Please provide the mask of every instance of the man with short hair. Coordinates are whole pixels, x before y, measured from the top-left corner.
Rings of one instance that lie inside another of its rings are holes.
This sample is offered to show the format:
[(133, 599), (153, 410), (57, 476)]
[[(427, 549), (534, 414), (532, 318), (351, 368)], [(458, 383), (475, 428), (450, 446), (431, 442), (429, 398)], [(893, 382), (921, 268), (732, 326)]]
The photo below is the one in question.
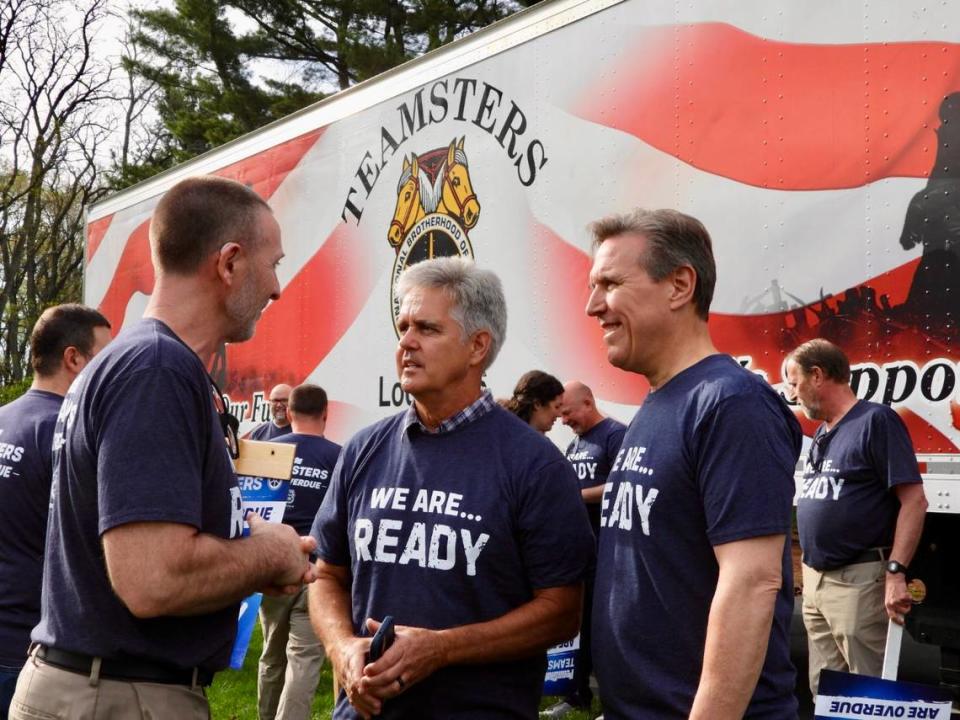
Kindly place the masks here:
[(314, 576), (307, 557), (314, 544), (285, 525), (267, 523), (250, 514), (250, 536), (241, 540), (244, 512), (225, 434), (235, 441), (235, 424), (205, 367), (221, 343), (248, 340), (265, 305), (280, 294), (275, 268), (282, 255), (279, 227), (269, 207), (251, 188), (217, 177), (195, 177), (172, 186), (157, 205), (150, 226), (150, 243), (157, 281), (143, 320), (126, 329), (84, 369), (68, 391), (55, 429), (50, 516), (45, 553), (40, 621), (31, 636), (35, 645), (19, 678), (11, 709), (11, 718), (142, 717), (209, 718), (209, 709), (203, 688), (228, 661), (235, 636), (240, 600), (256, 590), (293, 593)]
[[(567, 446), (566, 457), (576, 471), (585, 505), (596, 538), (600, 530), (600, 504), (605, 483), (620, 447), (626, 428), (623, 424), (600, 413), (591, 388), (579, 381), (570, 381), (564, 385), (560, 409), (562, 422), (577, 435)], [(573, 688), (562, 700), (541, 713), (541, 718), (562, 718), (578, 709), (590, 709), (594, 695), (590, 685), (590, 676), (593, 670), (591, 617), (594, 587), (594, 567), (586, 580), (579, 643), (574, 669)]]
[(291, 432), (291, 420), (288, 414), (288, 405), (291, 394), (291, 386), (282, 383), (273, 387), (269, 395), (269, 400), (271, 411), (271, 420), (263, 423), (254, 429), (250, 435), (250, 439), (260, 441), (271, 441)]
[(804, 462), (803, 479), (797, 502), (797, 523), (803, 557), (803, 617), (808, 636), (810, 688), (816, 696), (820, 672), (825, 668), (875, 676), (881, 675), (888, 619), (901, 624), (912, 603), (906, 585), (906, 574), (921, 537), (927, 505), (915, 453), (908, 431), (898, 414), (887, 406), (858, 399), (850, 388), (850, 363), (841, 349), (824, 339), (813, 339), (801, 345), (786, 357), (785, 366), (788, 391), (809, 418), (822, 421)]
[[(308, 610), (306, 587), (294, 595), (277, 597), (264, 596), (260, 608), (260, 619), (264, 637), (258, 675), (258, 707), (260, 720), (309, 720), (312, 704), (324, 658), (324, 650), (311, 626)], [(328, 406), (327, 395), (323, 388), (313, 384), (301, 384), (289, 394), (289, 417), (293, 432), (277, 438), (276, 442), (294, 444), (296, 451), (288, 499), (282, 522), (294, 527), (298, 535), (308, 535), (315, 517), (328, 488), (341, 447), (324, 437)]]
[(746, 718), (780, 720), (796, 717), (795, 672), (789, 658), (789, 628), (793, 603), (789, 538), (794, 490), (793, 471), (800, 450), (801, 430), (791, 411), (766, 382), (714, 348), (706, 323), (717, 277), (709, 234), (699, 221), (675, 210), (640, 210), (599, 220), (593, 227), (595, 251), (587, 313), (600, 321), (609, 361), (616, 367), (646, 376), (651, 389), (626, 432), (603, 492), (593, 623), (594, 659), (606, 720), (644, 717), (723, 720)]
[[(553, 444), (523, 421), (497, 405), (480, 381), (505, 341), (506, 306), (499, 278), (461, 258), (442, 258), (418, 263), (401, 275), (395, 291), (399, 306), (396, 364), (401, 387), (415, 399), (410, 409), (360, 431), (345, 445), (327, 495), (312, 529), (318, 544), (318, 580), (310, 592), (311, 617), (333, 665), (342, 690), (333, 717), (435, 720), (450, 718), (536, 718), (546, 665), (545, 648), (577, 634), (582, 583), (592, 556), (592, 538), (573, 470)], [(388, 614), (396, 620), (396, 641), (378, 661), (367, 663), (370, 637)]]
[(110, 322), (96, 310), (77, 304), (63, 304), (46, 309), (37, 321), (30, 336), (30, 356), (34, 377), (30, 388), (23, 396), (0, 408), (0, 492), (7, 514), (0, 528), (0, 586), (3, 590), (0, 594), (0, 720), (6, 720), (17, 677), (27, 657), (30, 632), (39, 620), (42, 576), (42, 563), (52, 471), (51, 456), (54, 428), (61, 405), (71, 383), (87, 364), (110, 340)]

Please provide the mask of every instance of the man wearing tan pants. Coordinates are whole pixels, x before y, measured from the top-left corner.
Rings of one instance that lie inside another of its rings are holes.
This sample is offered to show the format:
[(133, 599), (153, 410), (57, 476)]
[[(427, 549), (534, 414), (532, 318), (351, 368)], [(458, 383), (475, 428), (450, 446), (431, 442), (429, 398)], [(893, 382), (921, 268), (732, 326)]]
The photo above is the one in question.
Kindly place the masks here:
[(888, 618), (901, 624), (911, 605), (906, 586), (906, 574), (922, 532), (926, 502), (915, 455), (908, 431), (896, 412), (884, 405), (858, 400), (849, 386), (850, 365), (842, 350), (825, 340), (815, 339), (801, 345), (786, 360), (787, 387), (810, 419), (822, 420), (804, 463), (803, 480), (797, 503), (797, 522), (803, 556), (803, 616), (808, 635), (810, 688), (816, 696), (820, 672), (825, 668), (879, 677), (881, 671)]
[[(312, 703), (324, 658), (324, 649), (314, 633), (308, 612), (307, 595), (304, 587), (296, 596), (264, 597), (260, 609), (260, 619), (264, 637), (263, 650), (259, 661), (258, 684), (258, 711), (260, 720), (310, 720)], [(341, 447), (324, 437), (328, 405), (326, 392), (317, 385), (303, 384), (290, 391), (287, 411), (293, 431), (273, 440), (297, 446), (287, 505), (282, 522), (291, 526), (300, 534), (307, 535), (326, 493)]]
[(279, 226), (267, 204), (251, 189), (223, 178), (199, 177), (184, 180), (168, 190), (152, 212), (149, 238), (156, 279), (144, 319), (125, 328), (72, 382), (59, 412), (52, 444), (53, 471), (44, 559), (40, 618), (30, 637), (35, 646), (19, 676), (11, 707), (11, 720), (176, 718), (182, 720), (210, 718), (203, 688), (229, 662), (241, 600), (256, 591), (293, 594), (315, 577), (308, 556), (316, 544), (288, 527), (248, 515), (250, 536), (241, 538), (244, 516), (233, 460), (237, 459), (236, 423), (206, 368), (222, 343), (249, 340), (264, 307), (281, 292), (275, 268), (283, 255)]

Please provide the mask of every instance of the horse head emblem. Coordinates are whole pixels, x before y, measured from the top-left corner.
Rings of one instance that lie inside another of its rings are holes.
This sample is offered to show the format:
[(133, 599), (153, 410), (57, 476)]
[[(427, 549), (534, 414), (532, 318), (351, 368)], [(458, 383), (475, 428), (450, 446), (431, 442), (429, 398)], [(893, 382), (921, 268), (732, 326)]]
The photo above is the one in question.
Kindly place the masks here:
[(421, 182), (419, 162), (417, 156), (413, 153), (412, 162), (405, 157), (403, 163), (401, 176), (398, 183), (397, 200), (393, 219), (388, 231), (388, 242), (393, 247), (399, 247), (410, 228), (425, 216), (425, 210), (422, 203)]
[(476, 225), (480, 212), (480, 205), (473, 190), (468, 168), (467, 156), (464, 150), (465, 137), (462, 137), (458, 144), (455, 140), (450, 143), (444, 165), (441, 170), (442, 184), (441, 204), (446, 213), (457, 218), (466, 230), (470, 230)]
[(441, 257), (474, 257), (473, 246), (467, 232), (477, 225), (480, 208), (469, 173), (463, 137), (458, 140), (454, 139), (448, 146), (439, 146), (421, 154), (413, 153), (404, 157), (397, 188), (397, 197), (392, 220), (387, 233), (388, 242), (396, 253), (391, 278), (391, 305), (394, 328), (399, 335), (396, 324), (400, 306), (393, 291), (403, 271), (416, 263)]

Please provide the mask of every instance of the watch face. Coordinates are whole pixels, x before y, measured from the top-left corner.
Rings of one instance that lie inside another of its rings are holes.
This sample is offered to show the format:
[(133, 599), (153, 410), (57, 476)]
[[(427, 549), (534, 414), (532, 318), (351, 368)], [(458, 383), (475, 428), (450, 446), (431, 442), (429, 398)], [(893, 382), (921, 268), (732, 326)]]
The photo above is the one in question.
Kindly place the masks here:
[(889, 561), (886, 568), (887, 572), (894, 573), (906, 573), (906, 567), (896, 561)]

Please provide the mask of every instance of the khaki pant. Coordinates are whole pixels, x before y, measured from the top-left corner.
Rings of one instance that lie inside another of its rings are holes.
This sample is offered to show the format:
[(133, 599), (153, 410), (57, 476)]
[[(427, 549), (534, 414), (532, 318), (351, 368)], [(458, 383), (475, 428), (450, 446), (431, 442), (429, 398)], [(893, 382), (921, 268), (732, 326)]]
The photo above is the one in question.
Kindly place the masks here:
[(258, 709), (260, 720), (308, 720), (311, 714), (312, 704), (324, 658), (324, 650), (310, 625), (307, 588), (303, 587), (297, 595), (285, 597), (263, 597), (260, 612), (260, 619), (264, 637), (263, 650), (259, 662), (258, 685)]
[(37, 659), (34, 651), (28, 659), (19, 676), (9, 715), (10, 720), (166, 720), (173, 718), (180, 720), (209, 720), (210, 714), (208, 703), (202, 688), (169, 684), (130, 682), (100, 678), (96, 672), (87, 675), (57, 668)]
[(808, 637), (809, 659), (809, 680), (812, 694), (816, 697), (820, 672), (824, 669), (843, 671), (878, 677), (881, 673), (888, 621), (884, 600), (885, 590), (885, 568), (881, 561), (848, 565), (839, 569), (821, 572), (803, 565), (803, 585), (802, 614)]

